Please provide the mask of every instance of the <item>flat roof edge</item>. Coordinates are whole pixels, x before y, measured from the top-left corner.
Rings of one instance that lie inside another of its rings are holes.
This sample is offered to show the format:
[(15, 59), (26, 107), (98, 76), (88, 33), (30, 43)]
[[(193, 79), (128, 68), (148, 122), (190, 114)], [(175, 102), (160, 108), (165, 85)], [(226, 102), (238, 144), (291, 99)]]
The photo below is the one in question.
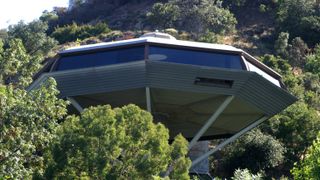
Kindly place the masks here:
[(170, 39), (166, 39), (153, 37), (145, 37), (141, 38), (137, 38), (133, 39), (116, 41), (112, 42), (106, 42), (94, 44), (80, 46), (69, 48), (58, 53), (60, 55), (65, 55), (75, 53), (105, 49), (110, 48), (137, 44), (144, 43), (152, 43), (177, 46), (203, 49), (207, 49), (220, 51), (231, 52), (236, 52), (240, 53), (243, 51), (240, 49), (236, 48), (232, 46), (221, 44), (216, 44), (200, 42), (188, 41)]

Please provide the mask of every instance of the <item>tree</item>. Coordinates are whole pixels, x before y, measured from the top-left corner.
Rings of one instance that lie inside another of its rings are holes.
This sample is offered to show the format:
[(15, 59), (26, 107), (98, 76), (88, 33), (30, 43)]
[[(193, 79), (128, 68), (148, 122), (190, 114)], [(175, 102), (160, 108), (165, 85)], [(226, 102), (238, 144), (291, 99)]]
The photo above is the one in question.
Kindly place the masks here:
[(57, 41), (50, 37), (46, 34), (48, 27), (47, 23), (39, 20), (36, 20), (31, 22), (27, 24), (21, 21), (18, 24), (9, 26), (8, 35), (9, 35), (8, 39), (21, 39), (27, 53), (31, 55), (39, 55), (46, 56), (53, 47), (57, 45)]
[(222, 161), (223, 171), (230, 177), (235, 170), (239, 168), (242, 169), (247, 169), (254, 173), (258, 173), (260, 171), (264, 170), (269, 169), (278, 165), (283, 162), (285, 149), (283, 145), (277, 140), (270, 135), (264, 134), (259, 130), (257, 129), (249, 132), (236, 141), (231, 145), (226, 148), (223, 153), (223, 158), (224, 157)]
[(233, 15), (229, 10), (222, 7), (220, 1), (208, 0), (169, 0), (168, 3), (163, 4), (161, 3), (156, 3), (153, 7), (152, 11), (147, 14), (149, 17), (149, 21), (151, 21), (151, 24), (160, 24), (158, 25), (164, 27), (174, 24), (179, 30), (186, 30), (190, 32), (194, 33), (198, 36), (204, 33), (211, 32), (218, 34), (226, 34), (234, 31), (236, 23), (237, 23), (236, 19)]
[(291, 171), (294, 177), (294, 179), (320, 179), (320, 133), (319, 133), (316, 140), (314, 141), (312, 145), (308, 148), (307, 153), (303, 159), (298, 163), (296, 163), (294, 167)]
[(315, 44), (320, 38), (320, 14), (318, 10), (318, 2), (309, 0), (283, 0), (279, 1), (279, 5), (277, 11), (277, 17), (278, 27), (279, 31), (285, 31), (289, 32), (292, 37), (301, 37), (305, 40), (310, 44)]
[(26, 51), (20, 39), (11, 39), (8, 44), (8, 49), (3, 50), (1, 42), (0, 45), (0, 79), (2, 84), (13, 84), (20, 87), (25, 87), (32, 82), (32, 76), (38, 71), (41, 66), (40, 64), (42, 59), (40, 55), (29, 56)]
[(292, 73), (291, 68), (292, 70), (292, 68), (288, 62), (288, 61), (278, 56), (270, 55), (271, 54), (266, 54), (260, 58), (262, 62), (271, 68), (275, 70), (279, 73), (283, 75), (287, 75)]
[(150, 12), (147, 13), (147, 18), (151, 25), (155, 27), (155, 28), (159, 28), (163, 29), (172, 27), (174, 24), (178, 19), (179, 13), (180, 10), (178, 6), (168, 3), (162, 4), (164, 3), (155, 3), (152, 8)]
[(81, 116), (71, 116), (64, 122), (58, 132), (59, 137), (52, 147), (48, 157), (47, 167), (44, 176), (49, 179), (54, 178), (71, 179), (78, 178), (109, 179), (151, 179), (160, 175), (167, 170), (169, 166), (174, 170), (168, 176), (175, 179), (189, 179), (188, 172), (191, 162), (186, 156), (188, 142), (179, 134), (170, 146), (168, 142), (169, 137), (168, 130), (161, 124), (153, 124), (151, 114), (142, 110), (136, 106), (132, 105), (125, 106), (121, 108), (112, 109), (107, 105), (88, 108), (81, 113)]
[(55, 137), (56, 127), (58, 126), (58, 122), (66, 115), (66, 102), (57, 98), (58, 92), (56, 88), (56, 82), (52, 79), (51, 78), (38, 89), (30, 92), (20, 89), (16, 89), (12, 86), (2, 87), (0, 93), (0, 175), (0, 179), (4, 178), (13, 179), (30, 179), (33, 173), (43, 171), (43, 153), (50, 143)]
[[(274, 136), (286, 147), (285, 160), (285, 167), (291, 169), (294, 163), (304, 156), (306, 150), (312, 143), (312, 142), (316, 137), (320, 129), (319, 125), (320, 121), (320, 118), (317, 112), (302, 101), (300, 101), (290, 106), (286, 110), (270, 119), (263, 127), (263, 131), (268, 133)], [(282, 171), (285, 172), (286, 168)]]
[(298, 67), (303, 68), (306, 63), (306, 58), (308, 50), (308, 47), (300, 37), (297, 37), (293, 39), (291, 44), (289, 48), (289, 63), (294, 67)]
[(54, 11), (48, 12), (50, 11), (45, 10), (39, 18), (41, 21), (45, 22), (49, 23), (47, 22), (53, 21), (57, 21), (59, 17)]
[(204, 23), (208, 30), (218, 34), (228, 34), (234, 31), (235, 31), (235, 26), (237, 23), (237, 21), (233, 14), (228, 10), (223, 8), (216, 4), (212, 4), (210, 3), (209, 5), (205, 5), (200, 12), (202, 16)]
[(320, 75), (320, 44), (318, 45), (314, 48), (314, 53), (307, 56), (307, 62), (305, 68), (306, 71), (316, 74)]
[(274, 48), (276, 53), (278, 54), (276, 55), (281, 55), (283, 57), (287, 57), (288, 54), (287, 49), (288, 47), (289, 33), (285, 32), (281, 32), (278, 37), (278, 38), (275, 42)]
[(178, 6), (181, 10), (181, 18), (182, 22), (181, 24), (185, 29), (185, 30), (193, 32), (197, 34), (201, 34), (210, 31), (215, 33), (220, 34), (228, 33), (234, 31), (235, 25), (237, 22), (235, 18), (231, 12), (227, 9), (222, 8), (218, 2), (211, 0), (186, 0), (188, 1), (180, 0), (172, 0), (168, 2)]

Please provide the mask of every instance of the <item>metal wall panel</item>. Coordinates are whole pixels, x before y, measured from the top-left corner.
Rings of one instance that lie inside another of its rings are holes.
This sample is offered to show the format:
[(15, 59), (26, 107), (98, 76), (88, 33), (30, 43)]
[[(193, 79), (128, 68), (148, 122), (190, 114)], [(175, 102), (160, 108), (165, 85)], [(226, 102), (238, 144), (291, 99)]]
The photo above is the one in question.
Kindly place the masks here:
[(294, 96), (291, 95), (283, 89), (280, 88), (273, 84), (256, 73), (252, 72), (252, 75), (239, 91), (237, 96), (256, 106), (262, 110), (268, 115), (270, 116), (274, 115), (278, 113), (293, 103), (297, 100)]
[[(220, 69), (214, 68), (179, 64), (153, 61), (149, 61), (146, 63), (147, 71), (147, 85), (154, 88), (161, 88), (168, 89), (181, 90), (193, 92), (205, 93), (220, 94), (229, 95), (233, 95), (240, 89), (243, 82), (246, 82), (250, 74), (245, 71), (234, 70)], [(195, 80), (197, 77), (212, 78), (216, 79), (233, 80), (232, 88), (226, 88), (207, 86), (196, 85)]]

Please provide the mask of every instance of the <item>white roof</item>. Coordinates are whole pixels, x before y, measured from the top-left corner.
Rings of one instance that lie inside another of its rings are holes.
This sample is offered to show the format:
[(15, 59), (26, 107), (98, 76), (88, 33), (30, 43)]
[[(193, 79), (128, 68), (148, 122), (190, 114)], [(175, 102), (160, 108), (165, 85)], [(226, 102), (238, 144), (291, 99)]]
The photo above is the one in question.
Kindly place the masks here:
[(186, 41), (172, 39), (168, 39), (155, 37), (140, 37), (142, 38), (137, 38), (133, 39), (125, 40), (111, 42), (107, 42), (94, 44), (80, 46), (76, 47), (72, 47), (60, 52), (60, 54), (78, 52), (90, 50), (120, 46), (129, 45), (148, 42), (153, 43), (182, 46), (208, 49), (226, 51), (244, 52), (240, 49), (236, 48), (232, 46), (220, 44), (204, 43), (200, 42)]

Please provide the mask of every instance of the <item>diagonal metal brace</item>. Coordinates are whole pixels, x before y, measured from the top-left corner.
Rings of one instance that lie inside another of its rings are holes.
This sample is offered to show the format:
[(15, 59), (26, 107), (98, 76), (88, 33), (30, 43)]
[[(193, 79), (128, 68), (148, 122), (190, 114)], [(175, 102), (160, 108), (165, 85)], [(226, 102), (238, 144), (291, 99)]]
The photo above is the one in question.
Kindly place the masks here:
[(269, 118), (268, 116), (264, 116), (262, 117), (247, 127), (243, 129), (239, 132), (221, 143), (211, 150), (199, 157), (193, 161), (191, 167), (192, 167), (199, 163), (203, 160), (205, 159), (222, 148), (235, 140), (253, 128), (257, 126), (264, 121)]
[(219, 116), (231, 102), (234, 98), (234, 96), (228, 96), (224, 101), (218, 108), (214, 113), (208, 120), (205, 124), (198, 132), (193, 138), (189, 144), (189, 149), (191, 149), (197, 142), (200, 138), (207, 130), (216, 120)]

